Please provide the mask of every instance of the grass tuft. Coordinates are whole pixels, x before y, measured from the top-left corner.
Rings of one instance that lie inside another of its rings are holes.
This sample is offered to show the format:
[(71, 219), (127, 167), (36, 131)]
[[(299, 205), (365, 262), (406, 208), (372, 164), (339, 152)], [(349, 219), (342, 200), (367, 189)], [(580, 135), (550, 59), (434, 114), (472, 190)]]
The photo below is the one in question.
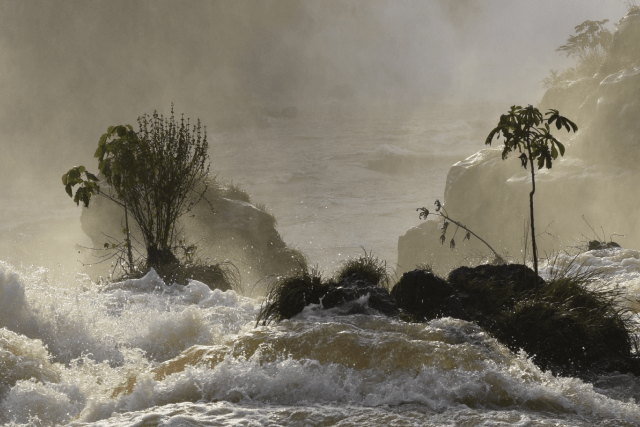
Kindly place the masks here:
[(357, 258), (353, 258), (345, 261), (335, 274), (334, 279), (338, 282), (355, 274), (360, 274), (369, 282), (379, 287), (389, 288), (391, 282), (391, 278), (387, 262), (380, 259), (364, 250), (364, 255)]
[(319, 304), (321, 297), (325, 294), (328, 287), (318, 270), (314, 268), (310, 270), (306, 269), (298, 272), (290, 276), (281, 276), (276, 278), (271, 284), (268, 289), (267, 295), (258, 315), (256, 325), (261, 324), (266, 325), (273, 322), (278, 322), (292, 317), (301, 312), (307, 304)]

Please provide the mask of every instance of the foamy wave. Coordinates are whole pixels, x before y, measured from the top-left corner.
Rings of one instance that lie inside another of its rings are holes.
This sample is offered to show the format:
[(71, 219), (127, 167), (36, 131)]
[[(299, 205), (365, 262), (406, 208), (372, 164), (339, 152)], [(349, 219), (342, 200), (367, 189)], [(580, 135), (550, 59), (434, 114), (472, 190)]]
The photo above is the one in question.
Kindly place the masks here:
[[(304, 330), (306, 326), (297, 321), (278, 329), (277, 333), (266, 337), (263, 329), (250, 336), (241, 336), (236, 343), (253, 342), (257, 335), (273, 341), (245, 355), (232, 355), (241, 349), (232, 348), (223, 360), (210, 366), (203, 360), (202, 364), (190, 365), (161, 379), (151, 372), (139, 376), (130, 393), (115, 401), (104, 401), (105, 408), (120, 411), (142, 411), (152, 407), (185, 402), (211, 402), (224, 401), (243, 404), (296, 405), (304, 406), (341, 404), (371, 407), (402, 407), (411, 403), (438, 412), (462, 405), (474, 409), (499, 407), (525, 410), (532, 407), (541, 412), (577, 413), (598, 417), (640, 422), (640, 412), (635, 404), (616, 401), (595, 392), (592, 386), (572, 378), (558, 378), (540, 371), (526, 358), (511, 355), (473, 325), (451, 319), (441, 319), (426, 326), (408, 325), (404, 339), (397, 339), (401, 329), (400, 324), (369, 316), (361, 316), (361, 338), (356, 334), (343, 338), (345, 334), (335, 330), (336, 323), (311, 322), (307, 330), (316, 341), (312, 344), (294, 332)], [(411, 351), (406, 346), (396, 349), (402, 355), (393, 355), (393, 346), (410, 339), (431, 345), (430, 353)], [(286, 350), (274, 359), (272, 352), (278, 345), (278, 337), (290, 331)], [(369, 341), (367, 324), (379, 326), (384, 321), (388, 322), (386, 331), (382, 328), (376, 341)], [(94, 405), (84, 421), (96, 421), (96, 414), (109, 412)], [(371, 355), (371, 368), (353, 353), (355, 344), (359, 354)], [(375, 356), (377, 352), (396, 361), (379, 366)], [(292, 348), (295, 341), (301, 342), (297, 348)]]

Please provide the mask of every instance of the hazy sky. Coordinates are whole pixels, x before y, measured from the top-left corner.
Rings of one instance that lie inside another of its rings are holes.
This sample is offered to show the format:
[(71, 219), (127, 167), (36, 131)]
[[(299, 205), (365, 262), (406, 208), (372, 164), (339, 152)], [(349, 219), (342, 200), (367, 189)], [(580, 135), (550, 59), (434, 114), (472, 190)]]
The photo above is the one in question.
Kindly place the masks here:
[(291, 105), (309, 109), (331, 99), (383, 110), (392, 106), (494, 100), (510, 103), (536, 103), (542, 95), (541, 82), (551, 68), (563, 68), (571, 63), (554, 51), (573, 31), (573, 27), (586, 19), (618, 21), (627, 10), (624, 0), (421, 0), (333, 0), (123, 1), (1, 0), (0, 5), (0, 151), (0, 177), (5, 188), (19, 182), (31, 182), (63, 174), (62, 168), (90, 160), (100, 135), (110, 124), (133, 123), (138, 115), (157, 109), (166, 113), (171, 102), (190, 117), (200, 117), (207, 125), (228, 128), (252, 123), (261, 108), (280, 108)]

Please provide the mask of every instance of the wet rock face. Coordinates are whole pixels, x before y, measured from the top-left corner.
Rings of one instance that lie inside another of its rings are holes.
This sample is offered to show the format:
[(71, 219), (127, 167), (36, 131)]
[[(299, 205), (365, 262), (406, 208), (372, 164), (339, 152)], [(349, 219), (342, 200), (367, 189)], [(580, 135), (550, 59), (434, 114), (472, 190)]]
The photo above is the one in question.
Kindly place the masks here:
[(368, 295), (368, 306), (373, 309), (388, 316), (394, 316), (398, 314), (398, 309), (393, 298), (387, 290), (381, 287), (372, 284), (364, 279), (361, 274), (355, 274), (344, 279), (334, 286), (331, 286), (325, 296), (321, 299), (323, 308), (327, 309), (341, 306)]
[[(565, 155), (554, 162), (551, 170), (536, 170), (536, 190), (534, 201), (536, 232), (552, 235), (537, 240), (539, 254), (556, 252), (572, 242), (581, 241), (581, 235), (591, 235), (583, 216), (597, 229), (603, 227), (607, 233), (616, 232), (627, 236), (622, 244), (626, 247), (640, 246), (640, 235), (632, 232), (640, 227), (640, 219), (627, 213), (640, 210), (640, 199), (634, 197), (640, 177), (640, 95), (640, 13), (631, 13), (622, 20), (614, 36), (611, 53), (597, 74), (561, 83), (547, 91), (538, 107), (544, 113), (555, 108), (578, 125), (579, 131), (573, 137), (552, 127), (552, 131), (567, 147)], [(447, 178), (444, 204), (450, 216), (466, 225), (488, 242), (499, 252), (521, 260), (529, 214), (530, 171), (522, 168), (516, 156), (512, 155), (505, 160), (500, 159), (502, 141), (493, 141), (493, 148), (486, 148), (452, 166)], [(488, 249), (472, 239), (451, 252), (439, 245), (437, 222), (429, 225), (422, 224), (409, 230), (398, 240), (398, 264), (400, 272), (412, 270), (417, 264), (428, 262), (440, 274), (457, 265), (481, 263), (474, 254), (487, 255)], [(478, 149), (482, 148), (482, 141), (478, 141)]]
[[(202, 201), (179, 220), (180, 237), (185, 236), (187, 245), (192, 244), (197, 246), (196, 257), (213, 263), (229, 259), (239, 260), (237, 266), (242, 274), (252, 274), (258, 279), (267, 275), (283, 275), (300, 268), (300, 264), (297, 259), (299, 255), (287, 247), (275, 227), (275, 220), (271, 215), (244, 201), (217, 197), (207, 194), (209, 203)], [(109, 236), (115, 240), (123, 240), (124, 219), (122, 210), (114, 203), (100, 197), (95, 197), (88, 208), (82, 210), (81, 223), (84, 233), (91, 238), (94, 248), (102, 248)], [(130, 226), (134, 241), (143, 242), (135, 224), (129, 217)], [(96, 262), (89, 257), (88, 262)]]
[(634, 10), (629, 12), (625, 17), (621, 19), (617, 26), (617, 29), (614, 35), (610, 52), (611, 58), (611, 62), (619, 62), (627, 58), (636, 59), (640, 57), (640, 11)]

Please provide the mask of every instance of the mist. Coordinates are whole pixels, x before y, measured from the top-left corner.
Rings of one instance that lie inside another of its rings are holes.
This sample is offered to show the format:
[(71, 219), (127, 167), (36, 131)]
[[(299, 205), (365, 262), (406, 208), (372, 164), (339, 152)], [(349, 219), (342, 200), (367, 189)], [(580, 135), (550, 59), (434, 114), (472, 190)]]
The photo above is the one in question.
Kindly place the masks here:
[(1, 104), (0, 111), (3, 189), (30, 184), (46, 185), (70, 165), (90, 162), (97, 139), (110, 124), (133, 123), (140, 114), (156, 109), (167, 114), (171, 103), (190, 117), (200, 117), (210, 130), (256, 126), (261, 108), (281, 108), (292, 105), (309, 109), (333, 99), (367, 110), (415, 109), (425, 104), (478, 102), (482, 101), (535, 102), (542, 96), (540, 81), (550, 69), (564, 67), (569, 62), (554, 51), (582, 20), (620, 17), (626, 6), (618, 1), (475, 2), (471, 1), (286, 1), (182, 2), (154, 1), (5, 1), (0, 4)]
[[(443, 0), (435, 1), (354, 0), (350, 1), (115, 1), (0, 1), (0, 127), (0, 197), (5, 207), (4, 217), (11, 217), (11, 203), (32, 203), (55, 219), (63, 211), (38, 207), (41, 197), (55, 198), (59, 206), (73, 206), (60, 185), (60, 176), (72, 166), (82, 164), (95, 171), (94, 152), (99, 138), (110, 125), (135, 124), (137, 116), (157, 110), (167, 116), (173, 102), (176, 113), (201, 120), (211, 136), (212, 172), (224, 171), (222, 177), (251, 187), (265, 166), (260, 161), (229, 165), (219, 158), (215, 135), (235, 135), (242, 147), (259, 152), (293, 149), (273, 135), (265, 147), (262, 131), (273, 127), (264, 113), (294, 106), (306, 118), (331, 110), (328, 128), (337, 128), (355, 117), (375, 127), (382, 119), (392, 122), (423, 121), (438, 108), (490, 104), (501, 111), (516, 103), (537, 103), (543, 95), (542, 80), (551, 69), (564, 69), (573, 63), (555, 51), (583, 20), (619, 19), (627, 10), (623, 1), (563, 1), (533, 2)], [(373, 175), (355, 179), (347, 174), (327, 174), (336, 181), (327, 184), (326, 200), (359, 196), (342, 185), (374, 185), (401, 198), (404, 190), (424, 185), (420, 177), (400, 183)], [(261, 199), (278, 214), (290, 215), (289, 201), (276, 197), (283, 191), (276, 177), (273, 184), (263, 185)], [(413, 209), (396, 208), (387, 251), (389, 259), (396, 236), (415, 223)], [(37, 258), (56, 253), (36, 237), (23, 251)], [(333, 229), (330, 222), (317, 228), (324, 233), (319, 247), (345, 236), (340, 227)], [(83, 241), (86, 236), (61, 232), (52, 239), (70, 246)], [(428, 197), (440, 197), (445, 176), (430, 178)], [(430, 139), (439, 140), (441, 128), (427, 126), (432, 132), (418, 151), (433, 150)], [(479, 150), (494, 115), (475, 131)], [(301, 157), (292, 157), (280, 166), (297, 174)], [(351, 245), (374, 245), (364, 231)], [(451, 150), (450, 164), (472, 152)], [(282, 237), (295, 242), (303, 223)], [(404, 203), (415, 203), (416, 194), (405, 194)], [(17, 244), (4, 237), (9, 254)], [(308, 128), (309, 138), (320, 137)], [(245, 168), (253, 168), (253, 173), (243, 174)], [(410, 165), (423, 160), (408, 159)]]

